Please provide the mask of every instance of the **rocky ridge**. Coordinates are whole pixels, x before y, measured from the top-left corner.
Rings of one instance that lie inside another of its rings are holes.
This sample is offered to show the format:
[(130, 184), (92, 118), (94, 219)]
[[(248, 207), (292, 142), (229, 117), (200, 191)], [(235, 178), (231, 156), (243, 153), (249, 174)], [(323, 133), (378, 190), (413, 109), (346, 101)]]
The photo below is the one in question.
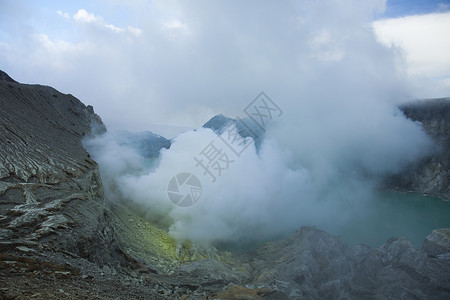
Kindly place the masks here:
[(0, 240), (3, 286), (8, 287), (8, 282), (20, 281), (15, 276), (27, 276), (31, 278), (69, 278), (75, 275), (82, 275), (82, 269), (91, 276), (103, 273), (103, 268), (112, 269), (131, 264), (123, 254), (113, 224), (113, 214), (103, 195), (102, 183), (96, 162), (92, 160), (81, 144), (81, 140), (84, 136), (104, 132), (106, 128), (91, 106), (86, 106), (73, 96), (61, 93), (48, 86), (19, 84), (4, 72), (0, 72)]
[(214, 131), (217, 135), (222, 135), (227, 128), (232, 128), (232, 125), (236, 127), (237, 131), (241, 137), (246, 138), (251, 137), (255, 142), (255, 146), (257, 151), (259, 151), (262, 142), (264, 138), (264, 131), (258, 126), (254, 122), (247, 118), (240, 119), (240, 118), (233, 119), (225, 116), (221, 114), (214, 116), (209, 120), (201, 127), (208, 128)]
[(392, 238), (383, 246), (377, 249), (362, 245), (350, 248), (337, 237), (312, 227), (303, 227), (288, 238), (277, 242), (268, 242), (255, 251), (243, 253), (213, 252), (205, 254), (194, 253), (187, 244), (180, 248), (168, 235), (127, 209), (107, 202), (102, 192), (102, 184), (97, 165), (81, 145), (82, 137), (105, 131), (104, 125), (91, 107), (86, 106), (73, 96), (63, 94), (50, 87), (20, 84), (11, 79), (6, 73), (0, 72), (0, 252), (0, 299), (80, 299), (338, 299), (449, 299), (450, 293), (450, 229), (435, 230), (425, 239), (422, 249), (416, 249), (404, 238)]

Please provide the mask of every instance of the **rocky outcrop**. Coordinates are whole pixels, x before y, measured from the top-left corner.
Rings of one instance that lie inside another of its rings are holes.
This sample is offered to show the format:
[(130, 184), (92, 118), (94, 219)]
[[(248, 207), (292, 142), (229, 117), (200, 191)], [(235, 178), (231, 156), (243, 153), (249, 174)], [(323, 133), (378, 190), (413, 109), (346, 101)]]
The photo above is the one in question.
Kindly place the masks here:
[[(98, 166), (83, 147), (81, 142), (84, 137), (104, 132), (106, 128), (91, 106), (86, 106), (73, 96), (61, 93), (47, 86), (19, 84), (4, 72), (0, 72), (0, 257), (0, 298), (23, 298), (52, 299), (87, 297), (91, 298), (101, 292), (101, 298), (139, 298), (142, 294), (147, 298), (158, 299), (162, 298), (154, 289), (133, 288), (137, 276), (134, 270), (141, 268), (151, 270), (132, 253), (128, 246), (143, 241), (135, 234), (129, 241), (124, 238), (130, 232), (119, 217), (120, 209), (113, 210), (104, 197)], [(146, 255), (157, 260), (161, 258), (149, 242)]]
[(105, 263), (109, 259), (108, 251), (112, 237), (107, 220), (108, 210), (105, 204), (97, 165), (90, 157), (80, 143), (83, 136), (91, 134), (93, 128), (101, 132), (105, 130), (103, 123), (90, 106), (86, 106), (73, 96), (60, 93), (52, 88), (44, 86), (19, 84), (3, 73), (0, 85), (0, 216), (2, 227), (0, 234), (2, 247), (39, 247), (40, 251), (67, 251), (75, 255), (88, 258), (96, 262)]
[(281, 241), (264, 243), (257, 251), (231, 255), (221, 254), (215, 259), (207, 259), (183, 264), (172, 274), (172, 278), (179, 278), (179, 284), (190, 285), (194, 295), (211, 299), (448, 299), (450, 295), (450, 259), (448, 230), (437, 230), (427, 237), (421, 250), (415, 249), (408, 240), (401, 238), (391, 238), (382, 247), (375, 249), (361, 244), (351, 249), (337, 237), (312, 227), (303, 227), (289, 237)]
[(431, 234), (427, 236), (423, 244), (422, 249), (424, 251), (430, 255), (437, 257), (441, 255), (445, 256), (450, 259), (450, 229), (448, 228), (441, 229), (433, 230)]
[(450, 200), (450, 98), (440, 98), (413, 102), (402, 105), (400, 108), (409, 119), (421, 123), (423, 127), (429, 135), (435, 142), (436, 148), (434, 153), (425, 157), (419, 161), (410, 165), (402, 173), (388, 177), (385, 181), (385, 185), (390, 188), (400, 191), (409, 191), (423, 193), (438, 196), (445, 199)]
[(0, 81), (6, 82), (10, 82), (17, 83), (16, 81), (11, 78), (8, 74), (0, 70)]
[(262, 142), (264, 138), (264, 131), (251, 120), (247, 118), (240, 119), (240, 118), (233, 119), (225, 116), (221, 114), (214, 116), (209, 120), (201, 127), (208, 128), (214, 131), (216, 134), (221, 135), (229, 128), (233, 131), (232, 127), (235, 126), (240, 136), (244, 138), (251, 137), (255, 142), (255, 146), (257, 151), (259, 151)]
[[(273, 289), (283, 293), (291, 299), (444, 299), (450, 295), (450, 262), (448, 245), (448, 240), (442, 242), (447, 248), (426, 246), (429, 240), (435, 240), (434, 233), (428, 237), (424, 244), (423, 250), (415, 250), (407, 239), (399, 238), (390, 238), (385, 245), (377, 249), (362, 245), (350, 248), (336, 237), (311, 227), (303, 227), (290, 237), (279, 242), (266, 244), (258, 250), (251, 263), (256, 284), (269, 284)], [(441, 259), (427, 251), (437, 248), (448, 256), (441, 255)]]
[(109, 134), (121, 145), (129, 147), (137, 151), (142, 157), (147, 158), (154, 158), (159, 156), (160, 150), (164, 148), (167, 149), (171, 147), (171, 141), (160, 135), (147, 131), (135, 133), (127, 131), (116, 131), (114, 132), (109, 132)]

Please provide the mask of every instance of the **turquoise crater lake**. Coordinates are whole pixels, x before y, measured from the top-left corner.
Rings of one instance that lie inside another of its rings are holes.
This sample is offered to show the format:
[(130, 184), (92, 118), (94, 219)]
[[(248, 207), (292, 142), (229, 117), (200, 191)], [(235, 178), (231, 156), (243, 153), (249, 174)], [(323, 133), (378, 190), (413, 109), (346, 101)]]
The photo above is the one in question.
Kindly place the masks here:
[(439, 198), (424, 195), (416, 193), (403, 193), (382, 191), (384, 192), (377, 192), (373, 200), (368, 202), (366, 208), (363, 213), (354, 215), (341, 226), (329, 231), (340, 236), (345, 241), (351, 245), (364, 244), (374, 247), (382, 246), (390, 237), (405, 237), (410, 240), (415, 248), (420, 248), (425, 238), (434, 229), (450, 227), (450, 201), (445, 201)]

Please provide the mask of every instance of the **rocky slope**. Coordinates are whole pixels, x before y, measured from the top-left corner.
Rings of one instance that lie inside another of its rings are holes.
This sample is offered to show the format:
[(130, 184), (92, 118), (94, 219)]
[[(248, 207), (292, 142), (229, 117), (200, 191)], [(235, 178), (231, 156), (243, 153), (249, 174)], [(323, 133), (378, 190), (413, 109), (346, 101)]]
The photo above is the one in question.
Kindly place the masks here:
[(215, 133), (219, 135), (223, 134), (226, 129), (230, 127), (227, 126), (236, 126), (238, 134), (244, 138), (251, 137), (255, 142), (255, 146), (258, 152), (262, 142), (264, 138), (264, 131), (258, 126), (254, 122), (247, 118), (239, 119), (240, 118), (233, 119), (225, 116), (221, 114), (214, 116), (201, 127), (212, 129)]
[(49, 87), (25, 85), (14, 82), (4, 72), (1, 77), (10, 80), (0, 81), (0, 150), (0, 211), (2, 247), (39, 247), (40, 251), (67, 251), (75, 255), (86, 257), (101, 263), (109, 258), (109, 246), (113, 234), (107, 230), (107, 211), (103, 197), (97, 165), (80, 144), (81, 137), (91, 133), (91, 126), (100, 131), (105, 129), (99, 117), (94, 114), (92, 107), (87, 107), (71, 95), (64, 95)]
[(390, 238), (382, 248), (375, 249), (362, 245), (356, 247), (352, 249), (348, 247), (339, 239), (324, 232), (310, 228), (302, 228), (288, 239), (275, 243), (271, 243), (260, 249), (257, 254), (256, 269), (263, 270), (255, 280), (267, 282), (271, 280), (278, 289), (291, 297), (309, 299), (443, 299), (450, 294), (448, 278), (450, 264), (449, 255), (449, 229), (433, 232), (425, 241), (422, 250), (415, 250), (408, 240), (400, 238)]
[(424, 158), (420, 161), (411, 165), (404, 171), (400, 174), (390, 177), (386, 181), (388, 187), (401, 191), (410, 191), (431, 194), (445, 199), (450, 200), (450, 98), (437, 99), (418, 101), (402, 105), (400, 108), (408, 118), (414, 121), (420, 122), (428, 134), (432, 137), (436, 144), (436, 148), (435, 153)]
[(17, 83), (4, 72), (0, 72), (0, 235), (2, 286), (6, 288), (5, 295), (7, 295), (9, 283), (21, 282), (15, 276), (25, 276), (33, 278), (67, 278), (84, 273), (99, 274), (105, 269), (126, 267), (133, 264), (124, 254), (114, 229), (112, 212), (104, 198), (98, 167), (81, 145), (82, 136), (105, 131), (105, 127), (91, 106), (86, 106), (73, 96), (60, 93), (51, 87), (36, 85), (28, 85)]
[(168, 149), (171, 145), (171, 141), (157, 134), (147, 131), (135, 133), (126, 131), (117, 131), (108, 133), (113, 136), (116, 141), (121, 145), (127, 146), (132, 148), (136, 150), (142, 157), (147, 158), (151, 158), (158, 157), (159, 153), (162, 148)]
[(132, 212), (106, 201), (102, 191), (102, 184), (97, 165), (81, 145), (83, 136), (104, 132), (105, 128), (97, 115), (73, 96), (63, 94), (50, 87), (17, 83), (4, 73), (0, 73), (0, 299), (9, 299), (261, 299), (448, 299), (450, 295), (450, 229), (435, 230), (428, 236), (420, 250), (414, 249), (406, 239), (392, 238), (382, 247), (375, 249), (365, 246), (349, 247), (336, 237), (311, 227), (304, 227), (288, 238), (278, 242), (266, 243), (254, 252), (232, 254), (213, 250), (201, 254), (189, 245), (178, 245), (163, 231), (156, 228)]

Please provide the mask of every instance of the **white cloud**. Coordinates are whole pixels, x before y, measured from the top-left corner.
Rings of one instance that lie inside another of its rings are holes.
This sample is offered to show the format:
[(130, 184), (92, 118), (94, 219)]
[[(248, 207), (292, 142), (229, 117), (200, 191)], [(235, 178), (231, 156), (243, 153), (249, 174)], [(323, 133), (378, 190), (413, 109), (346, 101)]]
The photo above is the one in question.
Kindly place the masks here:
[(94, 15), (95, 14), (89, 13), (85, 9), (80, 9), (73, 17), (74, 20), (80, 23), (91, 24), (100, 28), (104, 28), (112, 32), (117, 33), (129, 33), (137, 37), (142, 33), (142, 30), (138, 28), (130, 26), (123, 28), (118, 27), (112, 24), (109, 24), (104, 21), (103, 17)]
[(96, 16), (93, 14), (89, 13), (85, 10), (83, 9), (81, 9), (73, 16), (74, 20), (81, 22), (88, 23), (102, 23), (103, 25), (103, 18)]
[(129, 26), (126, 29), (127, 31), (136, 36), (136, 37), (141, 35), (142, 31), (141, 29), (135, 27)]
[(312, 40), (310, 44), (315, 56), (320, 60), (324, 62), (340, 61), (344, 57), (345, 53), (338, 45), (338, 42), (332, 40), (328, 31), (322, 31), (317, 34)]
[(70, 19), (70, 15), (68, 13), (64, 13), (60, 10), (58, 10), (57, 13), (58, 15), (66, 19)]
[[(215, 113), (244, 116), (243, 110), (263, 89), (285, 113), (266, 132), (266, 141), (259, 152), (249, 148), (241, 158), (235, 157), (236, 163), (219, 181), (209, 184), (202, 169), (197, 168), (193, 159), (215, 136), (210, 130), (200, 130), (177, 137), (170, 150), (164, 150), (157, 170), (145, 170), (139, 174), (104, 174), (104, 178), (113, 178), (118, 187), (115, 196), (141, 204), (152, 218), (168, 224), (171, 234), (179, 239), (188, 238), (200, 241), (251, 239), (258, 235), (276, 235), (305, 224), (316, 224), (332, 229), (342, 224), (344, 216), (359, 210), (364, 214), (364, 204), (371, 199), (371, 188), (377, 175), (395, 172), (407, 163), (417, 159), (431, 145), (419, 125), (408, 120), (395, 109), (395, 104), (410, 98), (409, 84), (396, 63), (396, 52), (378, 42), (370, 26), (373, 9), (379, 7), (380, 1), (326, 0), (318, 1), (192, 1), (188, 4), (184, 1), (158, 2), (161, 16), (143, 14), (145, 21), (138, 25), (144, 29), (140, 39), (118, 40), (109, 37), (95, 46), (105, 49), (81, 64), (85, 67), (104, 60), (96, 74), (88, 74), (94, 83), (86, 82), (83, 89), (100, 86), (102, 102), (109, 105), (98, 110), (103, 116), (102, 110), (109, 114), (109, 120), (154, 122), (199, 126)], [(171, 177), (180, 172), (197, 173), (204, 187), (204, 198), (194, 207), (184, 210), (174, 207), (167, 198), (167, 185)], [(102, 164), (102, 160), (115, 157), (118, 150), (109, 143), (100, 142), (104, 147), (92, 156)], [(174, 39), (171, 30), (160, 30), (166, 20), (176, 20), (173, 32), (185, 23), (191, 33)], [(134, 166), (146, 166), (137, 159)]]
[[(154, 1), (150, 4), (139, 0), (128, 7), (125, 1), (120, 2), (128, 11), (120, 21), (107, 13), (115, 10), (113, 5), (96, 10), (79, 9), (70, 14), (70, 22), (65, 22), (66, 8), (55, 14), (56, 21), (51, 31), (28, 25), (29, 19), (11, 19), (5, 27), (12, 38), (3, 41), (9, 48), (1, 59), (3, 64), (24, 75), (27, 81), (44, 83), (74, 94), (95, 107), (109, 126), (120, 123), (131, 128), (146, 129), (145, 124), (156, 123), (196, 127), (217, 112), (234, 116), (242, 110), (242, 102), (251, 100), (259, 91), (264, 90), (278, 99), (303, 99), (313, 87), (327, 85), (337, 87), (353, 80), (353, 72), (358, 72), (380, 84), (392, 77), (392, 90), (407, 94), (405, 78), (395, 70), (396, 50), (378, 45), (370, 28), (373, 12), (384, 8), (383, 0), (363, 1), (350, 0), (318, 1), (285, 1), (281, 4), (275, 1), (259, 2), (219, 1), (215, 3), (172, 1)], [(60, 64), (57, 70), (42, 67), (52, 65), (56, 52)], [(44, 34), (53, 45), (42, 39), (36, 48), (36, 35)], [(441, 68), (445, 78), (445, 60), (434, 68)], [(411, 94), (391, 96), (407, 98), (416, 96)], [(37, 14), (34, 23), (45, 23)], [(321, 84), (313, 82), (314, 78), (324, 80)], [(33, 74), (46, 74), (32, 78)], [(30, 72), (31, 65), (36, 69)]]
[(33, 36), (38, 43), (49, 51), (54, 52), (79, 51), (83, 49), (83, 45), (76, 45), (63, 41), (51, 41), (49, 37), (47, 35), (43, 34), (37, 34)]
[(32, 36), (37, 49), (40, 49), (33, 54), (33, 58), (36, 62), (40, 62), (40, 60), (45, 59), (48, 66), (58, 72), (65, 71), (71, 68), (70, 58), (78, 58), (89, 54), (92, 50), (92, 46), (87, 43), (70, 43), (65, 41), (59, 40), (51, 40), (47, 35), (43, 34), (36, 34)]
[(174, 19), (167, 22), (163, 23), (164, 26), (169, 29), (182, 29), (186, 30), (187, 29), (187, 25), (179, 20)]
[[(441, 86), (440, 90), (441, 96), (450, 96), (450, 86), (441, 85), (450, 79), (450, 11), (443, 13), (436, 13), (424, 15), (417, 15), (376, 21), (373, 25), (379, 39), (382, 43), (390, 47), (401, 49), (405, 55), (408, 73), (412, 76), (420, 77), (423, 80), (435, 79), (434, 87)], [(428, 81), (427, 84), (434, 83)]]

